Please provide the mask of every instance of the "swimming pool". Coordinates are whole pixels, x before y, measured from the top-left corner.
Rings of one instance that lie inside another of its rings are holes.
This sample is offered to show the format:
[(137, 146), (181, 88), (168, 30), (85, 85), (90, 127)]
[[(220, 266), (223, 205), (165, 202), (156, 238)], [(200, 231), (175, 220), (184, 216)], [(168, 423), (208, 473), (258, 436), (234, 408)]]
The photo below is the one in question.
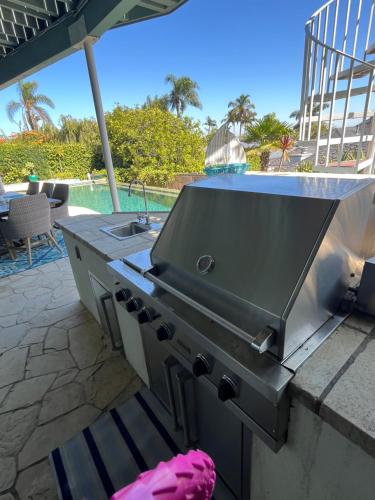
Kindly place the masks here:
[[(78, 206), (88, 208), (104, 214), (112, 213), (113, 209), (110, 193), (109, 185), (84, 185), (71, 187), (69, 203), (70, 206)], [(118, 187), (118, 192), (121, 210), (131, 212), (140, 212), (144, 211), (144, 203), (142, 191), (136, 190), (131, 190), (131, 197), (128, 197), (128, 189), (124, 187)], [(175, 203), (176, 196), (163, 194), (147, 191), (147, 199), (149, 211), (169, 211)]]

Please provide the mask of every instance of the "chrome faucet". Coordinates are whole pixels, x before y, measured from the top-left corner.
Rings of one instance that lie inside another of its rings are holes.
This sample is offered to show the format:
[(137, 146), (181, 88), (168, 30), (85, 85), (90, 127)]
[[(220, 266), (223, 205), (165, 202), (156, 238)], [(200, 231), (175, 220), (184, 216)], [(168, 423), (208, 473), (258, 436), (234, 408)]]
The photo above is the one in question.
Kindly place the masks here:
[(128, 195), (130, 198), (131, 194), (131, 188), (133, 184), (138, 184), (142, 185), (143, 190), (143, 194), (145, 209), (145, 213), (144, 215), (138, 214), (138, 219), (140, 223), (144, 218), (146, 224), (148, 225), (150, 224), (147, 200), (144, 182), (138, 179), (134, 179), (130, 181), (128, 191)]

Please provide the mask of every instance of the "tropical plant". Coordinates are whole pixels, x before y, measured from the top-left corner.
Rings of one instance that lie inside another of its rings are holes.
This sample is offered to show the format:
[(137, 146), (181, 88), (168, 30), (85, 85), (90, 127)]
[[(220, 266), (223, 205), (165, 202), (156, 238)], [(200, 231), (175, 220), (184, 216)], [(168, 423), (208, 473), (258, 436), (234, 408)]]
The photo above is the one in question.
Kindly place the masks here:
[(163, 111), (168, 111), (169, 107), (169, 97), (170, 96), (166, 95), (161, 96), (155, 95), (154, 97), (148, 96), (147, 97), (145, 103), (142, 105), (142, 109), (155, 108), (161, 109)]
[(250, 143), (256, 143), (262, 146), (272, 146), (277, 147), (279, 146), (278, 142), (282, 136), (289, 135), (293, 135), (294, 131), (292, 126), (286, 122), (282, 122), (277, 118), (275, 113), (271, 113), (255, 121), (255, 123), (246, 127), (246, 133), (245, 140)]
[(54, 103), (49, 97), (43, 94), (38, 94), (38, 84), (35, 80), (27, 82), (20, 80), (17, 86), (17, 90), (19, 95), (19, 101), (12, 100), (8, 104), (6, 109), (9, 120), (17, 125), (21, 128), (21, 122), (15, 120), (15, 116), (20, 113), (22, 116), (23, 130), (39, 130), (39, 121), (43, 124), (51, 123), (52, 121), (48, 113), (43, 106), (44, 105), (54, 108)]
[(282, 154), (281, 155), (279, 166), (280, 171), (283, 161), (287, 161), (289, 157), (288, 152), (288, 150), (292, 148), (294, 143), (294, 137), (290, 135), (285, 135), (279, 138), (281, 139), (279, 140)]
[(242, 133), (243, 127), (247, 125), (251, 125), (254, 121), (256, 117), (255, 107), (250, 99), (250, 95), (246, 94), (241, 94), (235, 101), (231, 101), (228, 105), (229, 110), (226, 118), (226, 122), (234, 124), (239, 124), (239, 137), (242, 138)]
[(198, 84), (189, 77), (186, 76), (178, 77), (172, 74), (168, 74), (165, 79), (166, 83), (172, 85), (172, 89), (166, 96), (169, 108), (173, 111), (176, 111), (177, 117), (182, 117), (188, 105), (201, 109), (202, 105), (199, 99), (198, 92), (199, 88)]
[(206, 127), (207, 133), (208, 134), (210, 135), (213, 131), (217, 129), (217, 122), (209, 116), (207, 116), (204, 125)]
[(69, 115), (60, 115), (59, 121), (60, 129), (55, 128), (55, 133), (52, 138), (58, 142), (67, 143), (81, 143), (93, 146), (96, 146), (100, 144), (100, 136), (97, 121), (93, 118), (76, 119)]
[(310, 160), (304, 160), (303, 162), (299, 163), (295, 170), (297, 172), (304, 173), (308, 173), (313, 172), (313, 162)]

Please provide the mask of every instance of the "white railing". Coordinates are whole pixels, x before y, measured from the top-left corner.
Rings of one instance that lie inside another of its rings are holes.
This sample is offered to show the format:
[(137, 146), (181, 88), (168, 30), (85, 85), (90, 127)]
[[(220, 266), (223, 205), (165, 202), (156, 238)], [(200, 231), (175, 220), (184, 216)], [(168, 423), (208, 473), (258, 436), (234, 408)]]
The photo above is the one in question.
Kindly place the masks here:
[[(371, 170), (374, 162), (375, 115), (371, 109), (371, 100), (374, 89), (375, 61), (369, 61), (370, 54), (375, 54), (375, 45), (371, 45), (374, 15), (375, 0), (330, 0), (313, 14), (307, 22), (305, 29), (306, 33), (301, 98), (299, 139), (301, 145), (311, 148), (315, 170), (326, 170), (330, 167), (350, 166), (354, 171)], [(351, 156), (351, 163), (342, 164), (346, 156)]]

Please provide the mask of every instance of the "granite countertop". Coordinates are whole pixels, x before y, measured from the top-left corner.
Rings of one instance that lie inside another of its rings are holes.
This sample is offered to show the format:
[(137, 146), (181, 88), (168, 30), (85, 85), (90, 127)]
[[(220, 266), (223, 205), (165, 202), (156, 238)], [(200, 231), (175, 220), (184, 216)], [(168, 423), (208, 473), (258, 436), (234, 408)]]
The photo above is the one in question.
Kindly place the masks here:
[[(290, 394), (318, 415), (326, 422), (369, 454), (375, 458), (375, 389), (374, 385), (375, 375), (375, 318), (357, 313), (350, 316), (313, 354), (297, 371), (296, 375), (289, 385)], [(59, 227), (94, 251), (106, 261), (114, 260), (151, 247), (157, 236), (159, 231), (152, 231), (123, 240), (118, 240), (99, 229), (108, 226), (128, 223), (136, 219), (136, 214), (132, 213), (110, 215), (83, 215), (61, 219), (58, 223)], [(152, 213), (151, 222), (164, 223), (169, 213)]]
[[(134, 213), (110, 214), (109, 215), (97, 214), (82, 215), (61, 219), (57, 222), (57, 226), (72, 237), (84, 244), (96, 253), (106, 261), (115, 260), (124, 257), (128, 255), (151, 247), (158, 235), (160, 231), (152, 230), (123, 240), (119, 240), (111, 236), (100, 230), (100, 228), (119, 225), (128, 223), (137, 219), (137, 215)], [(153, 223), (163, 224), (168, 216), (168, 212), (153, 212), (149, 219)]]
[(298, 370), (289, 387), (292, 396), (296, 398), (313, 411), (344, 436), (359, 446), (375, 459), (375, 318), (361, 314), (355, 313), (350, 316), (315, 352)]

